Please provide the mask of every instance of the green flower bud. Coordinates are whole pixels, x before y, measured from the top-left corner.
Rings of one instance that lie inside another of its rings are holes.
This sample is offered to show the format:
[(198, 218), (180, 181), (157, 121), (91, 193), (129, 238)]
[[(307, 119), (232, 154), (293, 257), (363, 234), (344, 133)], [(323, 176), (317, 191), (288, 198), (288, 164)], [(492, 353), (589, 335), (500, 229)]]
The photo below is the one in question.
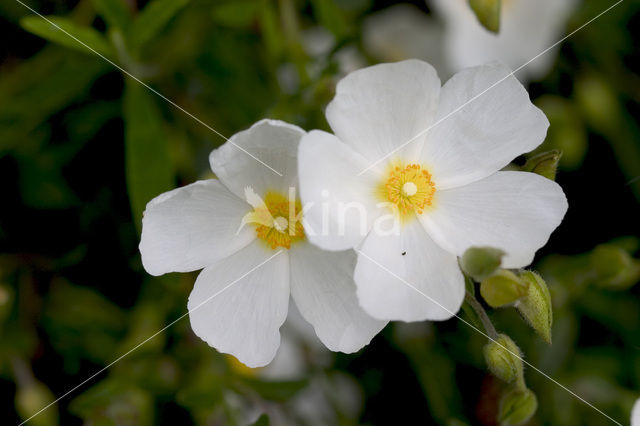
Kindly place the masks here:
[(551, 180), (555, 180), (557, 170), (560, 159), (562, 156), (562, 152), (558, 150), (552, 150), (550, 151), (540, 153), (528, 158), (522, 169), (524, 171), (535, 173)]
[(495, 339), (486, 344), (483, 349), (484, 357), (488, 367), (492, 374), (507, 383), (514, 382), (522, 373), (523, 367), (521, 357), (521, 353), (518, 347), (509, 336), (502, 334)]
[(512, 272), (507, 270), (499, 270), (482, 281), (480, 287), (480, 292), (484, 300), (491, 306), (495, 308), (507, 305), (515, 302), (527, 294), (528, 283), (522, 280)]
[(500, 24), (501, 0), (469, 0), (469, 5), (474, 12), (479, 22), (487, 29), (495, 33), (499, 33)]
[(43, 384), (39, 382), (35, 382), (26, 386), (18, 388), (15, 399), (15, 406), (22, 420), (26, 420), (35, 415), (28, 423), (37, 426), (52, 426), (58, 424), (57, 407), (54, 405), (36, 415), (35, 414), (55, 400), (55, 398), (51, 391)]
[(467, 249), (460, 259), (460, 266), (465, 273), (476, 281), (480, 282), (491, 275), (500, 267), (501, 259), (505, 253), (500, 249), (489, 247), (472, 247)]
[(500, 401), (498, 419), (500, 426), (515, 426), (525, 424), (535, 413), (538, 405), (536, 396), (531, 390), (527, 389), (521, 390), (514, 386), (506, 391)]
[(596, 275), (593, 283), (602, 287), (619, 290), (626, 290), (640, 280), (640, 262), (631, 257), (629, 253), (622, 248), (618, 246), (610, 244), (604, 244), (596, 247), (590, 254), (590, 265), (593, 269)]
[(552, 310), (551, 296), (545, 281), (537, 274), (531, 271), (525, 271), (520, 274), (520, 278), (528, 284), (528, 290), (526, 296), (519, 300), (515, 305), (521, 314), (529, 324), (546, 343), (551, 344)]

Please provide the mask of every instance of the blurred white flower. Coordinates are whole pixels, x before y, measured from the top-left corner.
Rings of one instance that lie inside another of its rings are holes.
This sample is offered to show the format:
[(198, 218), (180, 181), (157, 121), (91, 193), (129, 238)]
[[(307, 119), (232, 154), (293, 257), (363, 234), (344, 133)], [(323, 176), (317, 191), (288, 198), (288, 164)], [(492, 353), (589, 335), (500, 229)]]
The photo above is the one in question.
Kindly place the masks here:
[[(577, 4), (577, 0), (502, 0), (502, 9), (500, 21), (500, 30), (498, 34), (492, 33), (482, 26), (469, 6), (468, 0), (427, 0), (428, 5), (432, 6), (445, 23), (444, 50), (450, 67), (455, 71), (485, 63), (489, 61), (498, 60), (515, 69), (530, 60), (561, 39), (565, 34), (567, 21)], [(533, 61), (516, 74), (522, 81), (542, 77), (551, 67), (556, 55), (552, 52), (548, 52)]]
[(328, 367), (333, 359), (333, 355), (319, 340), (313, 328), (301, 315), (295, 304), (290, 301), (288, 315), (286, 321), (280, 330), (281, 334), (281, 343), (274, 359), (269, 365), (254, 371), (257, 376), (263, 379), (278, 380), (294, 380), (304, 378), (315, 369)]
[[(200, 181), (158, 196), (148, 204), (144, 216), (140, 248), (144, 268), (152, 275), (203, 269), (196, 281), (188, 303), (192, 328), (197, 335), (219, 351), (232, 354), (249, 367), (265, 366), (273, 359), (280, 343), (279, 329), (286, 317), (290, 294), (305, 319), (312, 324), (320, 340), (332, 351), (356, 352), (382, 329), (385, 323), (369, 317), (358, 305), (352, 276), (355, 260), (354, 252), (326, 253), (306, 242), (300, 219), (301, 207), (299, 201), (291, 199), (290, 188), (297, 188), (297, 148), (304, 131), (295, 126), (275, 120), (263, 120), (236, 135), (210, 155), (211, 168), (220, 180)], [(245, 189), (249, 186), (261, 197), (268, 210), (253, 206), (245, 200)], [(250, 213), (271, 217), (271, 222), (257, 221), (238, 230), (244, 216)], [(279, 176), (240, 150), (238, 145), (283, 174)]]
[[(306, 226), (324, 232), (307, 233), (311, 242), (327, 250), (357, 249), (359, 253), (354, 275), (359, 302), (368, 313), (379, 319), (409, 321), (446, 319), (459, 310), (464, 294), (464, 282), (456, 258), (471, 246), (492, 246), (506, 251), (503, 266), (507, 268), (523, 267), (531, 262), (537, 249), (544, 245), (566, 212), (567, 202), (561, 188), (554, 182), (535, 174), (500, 170), (517, 156), (535, 149), (544, 139), (549, 124), (543, 113), (530, 102), (527, 92), (504, 65), (492, 64), (468, 69), (456, 75), (442, 87), (433, 66), (421, 61), (410, 60), (397, 63), (376, 65), (354, 72), (338, 83), (336, 96), (326, 109), (326, 117), (336, 135), (314, 130), (301, 139), (299, 157), (301, 199), (310, 209), (305, 211)], [(390, 215), (400, 232), (389, 232), (375, 227)], [(416, 293), (407, 283), (438, 302), (441, 306)], [(481, 93), (502, 79), (492, 90)], [(422, 133), (436, 123), (427, 133)]]
[(640, 399), (637, 399), (635, 403), (632, 410), (631, 417), (631, 426), (640, 426)]
[(348, 418), (358, 418), (363, 406), (363, 393), (356, 380), (348, 374), (337, 372), (332, 372), (328, 374), (322, 373), (313, 375), (308, 386), (286, 403), (287, 411), (295, 414), (300, 424), (312, 426), (320, 426), (341, 424), (341, 419)]
[(363, 48), (379, 62), (394, 62), (407, 59), (419, 59), (427, 61), (435, 67), (440, 75), (448, 76), (450, 73), (445, 62), (443, 44), (444, 33), (441, 23), (437, 20), (423, 12), (416, 6), (409, 4), (397, 4), (383, 10), (367, 16), (363, 22), (362, 33)]

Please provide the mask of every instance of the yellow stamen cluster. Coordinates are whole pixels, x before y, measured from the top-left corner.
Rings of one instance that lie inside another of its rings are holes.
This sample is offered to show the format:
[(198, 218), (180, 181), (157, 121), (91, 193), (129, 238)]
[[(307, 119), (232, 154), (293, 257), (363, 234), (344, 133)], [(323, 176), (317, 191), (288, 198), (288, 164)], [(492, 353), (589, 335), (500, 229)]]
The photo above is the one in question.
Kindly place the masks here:
[(411, 164), (403, 167), (398, 165), (393, 168), (389, 173), (389, 177), (384, 185), (385, 194), (388, 201), (394, 204), (398, 207), (400, 213), (405, 215), (411, 212), (422, 214), (424, 209), (432, 204), (433, 198), (435, 191), (435, 185), (432, 181), (430, 173), (419, 165), (415, 164)]
[(252, 222), (256, 224), (256, 233), (259, 238), (263, 240), (273, 249), (279, 247), (290, 248), (292, 243), (299, 241), (304, 239), (304, 231), (301, 220), (301, 215), (302, 207), (300, 201), (295, 200), (289, 201), (287, 197), (275, 192), (268, 192), (264, 199), (264, 207), (258, 207), (254, 209)]

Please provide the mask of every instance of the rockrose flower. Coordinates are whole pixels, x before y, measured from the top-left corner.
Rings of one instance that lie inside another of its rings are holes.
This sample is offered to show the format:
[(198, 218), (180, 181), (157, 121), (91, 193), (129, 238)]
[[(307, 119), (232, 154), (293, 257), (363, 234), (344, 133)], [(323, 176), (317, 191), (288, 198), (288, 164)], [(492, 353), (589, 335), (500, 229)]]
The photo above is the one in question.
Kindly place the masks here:
[[(312, 324), (319, 338), (332, 351), (353, 352), (365, 345), (384, 327), (385, 322), (372, 319), (358, 305), (352, 276), (355, 260), (355, 252), (326, 253), (308, 243), (301, 222), (301, 204), (294, 196), (297, 185), (297, 149), (304, 130), (280, 121), (263, 120), (236, 135), (210, 155), (211, 168), (219, 179), (200, 181), (160, 195), (148, 203), (144, 216), (140, 248), (144, 268), (152, 275), (203, 269), (196, 281), (188, 302), (191, 325), (196, 335), (221, 352), (232, 354), (247, 366), (256, 367), (268, 364), (274, 357), (280, 343), (279, 329), (287, 316), (290, 293), (303, 317)], [(279, 175), (255, 160), (247, 151), (283, 175)]]
[(504, 65), (492, 64), (471, 68), (458, 73), (441, 88), (438, 76), (430, 64), (416, 60), (408, 61), (372, 66), (352, 73), (338, 83), (336, 96), (326, 109), (326, 117), (335, 135), (313, 130), (301, 139), (299, 155), (300, 189), (311, 242), (326, 250), (344, 250), (352, 247), (359, 253), (354, 275), (360, 304), (370, 314), (378, 319), (411, 321), (447, 319), (459, 310), (466, 289), (457, 258), (470, 246), (493, 246), (506, 252), (503, 268), (523, 267), (531, 262), (537, 249), (544, 245), (565, 214), (568, 202), (557, 183), (535, 174), (500, 170), (516, 157), (537, 147), (545, 138), (548, 122), (543, 113), (530, 102), (527, 92)]
[[(435, 9), (437, 15), (443, 19), (445, 28), (443, 49), (448, 60), (449, 67), (455, 71), (471, 66), (479, 65), (495, 59), (502, 61), (513, 69), (522, 65), (535, 57), (562, 38), (565, 33), (568, 19), (578, 3), (578, 0), (502, 0), (501, 8), (500, 29), (498, 34), (490, 32), (480, 24), (470, 7), (468, 0), (428, 0), (427, 3)], [(519, 72), (519, 77), (524, 80), (541, 77), (549, 70), (555, 59), (555, 54), (547, 53), (535, 59)]]
[(631, 426), (640, 426), (640, 399), (637, 399), (635, 403), (632, 410), (631, 417)]

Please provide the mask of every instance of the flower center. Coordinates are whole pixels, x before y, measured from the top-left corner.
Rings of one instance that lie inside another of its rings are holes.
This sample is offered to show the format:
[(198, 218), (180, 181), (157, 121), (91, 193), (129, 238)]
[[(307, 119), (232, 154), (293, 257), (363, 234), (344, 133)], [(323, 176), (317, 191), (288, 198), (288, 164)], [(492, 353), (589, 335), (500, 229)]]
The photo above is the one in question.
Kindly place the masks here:
[(415, 195), (417, 192), (417, 187), (415, 183), (410, 181), (411, 182), (406, 182), (402, 187), (402, 191), (405, 196), (410, 196), (408, 197)]
[(399, 165), (394, 167), (389, 173), (386, 183), (384, 185), (384, 190), (387, 200), (397, 206), (400, 213), (404, 215), (413, 212), (422, 214), (425, 207), (431, 205), (435, 191), (435, 185), (432, 181), (430, 173), (419, 165), (415, 164), (411, 164), (403, 167)]
[(300, 201), (296, 200), (290, 200), (282, 194), (274, 192), (268, 192), (265, 196), (263, 205), (254, 208), (254, 211), (250, 215), (249, 221), (256, 225), (256, 233), (258, 237), (264, 241), (273, 249), (279, 247), (290, 248), (292, 243), (299, 241), (304, 239), (304, 231), (301, 220), (301, 216), (302, 209)]
[(281, 216), (279, 216), (274, 219), (274, 226), (273, 226), (277, 231), (282, 232), (286, 232), (284, 231), (288, 229), (288, 220)]

